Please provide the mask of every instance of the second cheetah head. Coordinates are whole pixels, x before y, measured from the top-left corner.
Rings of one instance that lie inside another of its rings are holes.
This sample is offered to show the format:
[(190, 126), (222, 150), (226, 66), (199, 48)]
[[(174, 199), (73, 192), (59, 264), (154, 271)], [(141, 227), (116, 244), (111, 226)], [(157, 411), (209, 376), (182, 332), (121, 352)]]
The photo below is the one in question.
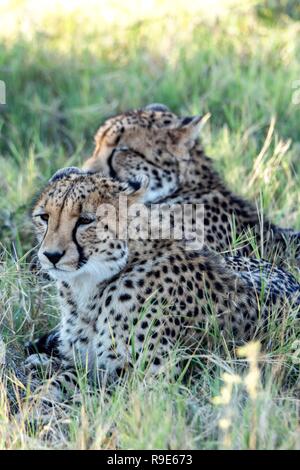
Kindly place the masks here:
[(129, 182), (138, 175), (146, 175), (149, 179), (149, 185), (144, 198), (144, 202), (155, 202), (175, 192), (179, 187), (182, 176), (188, 169), (188, 162), (190, 158), (190, 151), (196, 143), (200, 130), (209, 115), (181, 118), (171, 112), (156, 105), (156, 107), (129, 111), (123, 114), (108, 119), (99, 129), (95, 137), (95, 149), (92, 157), (85, 162), (84, 168), (90, 171), (99, 171), (106, 175), (122, 181)]

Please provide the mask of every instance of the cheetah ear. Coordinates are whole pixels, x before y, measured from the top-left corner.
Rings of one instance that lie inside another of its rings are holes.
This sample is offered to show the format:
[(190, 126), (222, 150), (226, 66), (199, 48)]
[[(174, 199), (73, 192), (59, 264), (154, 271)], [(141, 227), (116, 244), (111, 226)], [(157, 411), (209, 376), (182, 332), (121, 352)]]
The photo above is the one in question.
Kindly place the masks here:
[(144, 110), (149, 111), (169, 112), (170, 112), (169, 108), (165, 105), (160, 103), (152, 103), (146, 106), (145, 106)]
[(61, 179), (67, 176), (74, 174), (84, 174), (85, 172), (76, 167), (68, 167), (60, 169), (59, 170), (55, 172), (53, 176), (49, 179), (49, 183), (52, 183)]
[(170, 136), (174, 144), (180, 144), (189, 146), (193, 145), (200, 132), (210, 117), (210, 113), (204, 115), (200, 115), (193, 117), (186, 117), (182, 119), (178, 127), (169, 131)]

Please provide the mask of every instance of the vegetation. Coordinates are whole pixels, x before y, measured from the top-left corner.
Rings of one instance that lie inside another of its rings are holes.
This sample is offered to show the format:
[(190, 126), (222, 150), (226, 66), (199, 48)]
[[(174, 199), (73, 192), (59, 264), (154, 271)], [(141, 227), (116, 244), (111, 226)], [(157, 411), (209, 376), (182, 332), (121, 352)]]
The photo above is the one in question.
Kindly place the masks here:
[[(29, 215), (33, 197), (54, 171), (63, 166), (80, 165), (91, 152), (95, 130), (108, 116), (152, 102), (162, 102), (181, 115), (210, 112), (213, 116), (203, 132), (203, 140), (207, 151), (230, 186), (239, 193), (256, 200), (277, 224), (300, 229), (299, 157), (300, 147), (299, 125), (300, 121), (300, 14), (298, 1), (252, 1), (217, 0), (208, 7), (206, 2), (199, 0), (186, 7), (184, 1), (121, 2), (101, 1), (69, 2), (21, 1), (3, 1), (0, 14), (0, 79), (6, 83), (6, 105), (0, 105), (0, 329), (0, 333), (6, 344), (20, 356), (25, 341), (55, 325), (59, 316), (51, 282), (38, 280), (29, 269), (29, 260), (34, 244)], [(185, 449), (253, 448), (300, 449), (299, 418), (299, 325), (290, 317), (292, 333), (289, 340), (284, 336), (286, 323), (270, 320), (268, 349), (258, 359), (257, 344), (242, 352), (250, 364), (251, 377), (245, 359), (226, 349), (221, 334), (212, 328), (209, 350), (201, 347), (193, 357), (186, 357), (191, 365), (187, 374), (177, 380), (141, 378), (136, 370), (111, 395), (103, 392), (95, 397), (88, 396), (83, 383), (81, 404), (54, 411), (51, 422), (33, 429), (26, 427), (26, 407), (18, 418), (9, 415), (4, 382), (0, 388), (0, 448), (59, 448)]]

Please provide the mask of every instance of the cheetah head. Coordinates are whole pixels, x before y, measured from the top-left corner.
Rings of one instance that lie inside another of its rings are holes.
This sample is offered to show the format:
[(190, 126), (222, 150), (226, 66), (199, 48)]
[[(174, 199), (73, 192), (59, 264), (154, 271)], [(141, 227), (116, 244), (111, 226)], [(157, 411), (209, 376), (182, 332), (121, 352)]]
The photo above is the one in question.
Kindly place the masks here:
[(128, 206), (142, 198), (147, 186), (147, 180), (135, 181), (134, 187), (102, 176), (85, 172), (76, 168), (65, 168), (57, 172), (51, 179), (37, 200), (32, 213), (32, 217), (39, 243), (38, 256), (43, 270), (47, 271), (53, 278), (63, 280), (89, 273), (98, 282), (110, 278), (120, 271), (126, 265), (128, 254), (127, 241), (120, 232), (118, 221), (122, 218), (119, 201), (121, 195)]
[(201, 128), (208, 116), (199, 116), (180, 119), (162, 105), (151, 105), (145, 109), (130, 111), (107, 120), (99, 129), (95, 137), (95, 148), (93, 156), (85, 162), (84, 168), (90, 171), (101, 171), (104, 175), (112, 177), (122, 181), (130, 181), (140, 174), (146, 175), (149, 179), (149, 185), (144, 197), (144, 202), (154, 202), (170, 195), (178, 189), (183, 173), (187, 171), (191, 148), (195, 145)]

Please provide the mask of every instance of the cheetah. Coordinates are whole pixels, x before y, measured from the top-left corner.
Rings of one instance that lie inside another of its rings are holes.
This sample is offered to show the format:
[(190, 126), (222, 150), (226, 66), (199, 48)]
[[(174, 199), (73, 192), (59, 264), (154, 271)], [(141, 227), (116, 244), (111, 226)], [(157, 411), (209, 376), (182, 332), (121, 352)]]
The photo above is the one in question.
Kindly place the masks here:
[[(245, 340), (253, 336), (258, 328), (264, 328), (270, 308), (285, 309), (286, 302), (297, 311), (300, 300), (300, 286), (293, 276), (268, 263), (248, 260), (248, 266), (234, 257), (224, 257), (211, 251), (205, 246), (197, 250), (187, 250), (186, 245), (177, 240), (133, 240), (121, 238), (113, 224), (106, 224), (99, 215), (99, 207), (109, 204), (115, 208), (117, 217), (122, 218), (118, 206), (120, 196), (125, 197), (129, 206), (143, 199), (149, 184), (144, 178), (132, 185), (95, 173), (85, 172), (77, 168), (66, 168), (58, 171), (43, 190), (34, 207), (32, 217), (39, 244), (38, 256), (42, 267), (56, 282), (61, 315), (60, 323), (55, 333), (39, 341), (48, 354), (55, 347), (55, 353), (47, 359), (46, 354), (31, 354), (27, 360), (28, 367), (34, 366), (42, 358), (59, 364), (59, 372), (54, 385), (56, 397), (62, 397), (65, 383), (74, 382), (74, 370), (78, 361), (87, 366), (90, 376), (100, 380), (115, 381), (135, 365), (154, 375), (163, 373), (167, 359), (177, 344), (185, 345), (193, 350), (203, 337), (208, 319), (213, 316), (222, 331), (232, 331), (236, 337)], [(99, 237), (99, 226), (104, 229)], [(262, 289), (264, 298), (260, 300)]]
[(198, 137), (207, 117), (200, 116), (180, 118), (163, 105), (155, 104), (142, 109), (130, 111), (107, 120), (99, 129), (95, 136), (95, 147), (92, 157), (85, 162), (82, 168), (92, 171), (100, 171), (106, 176), (129, 182), (134, 180), (138, 174), (148, 175), (150, 183), (144, 199), (145, 203), (163, 202), (170, 205), (187, 203), (204, 205), (204, 231), (205, 243), (209, 248), (222, 253), (230, 251), (246, 256), (254, 256), (257, 248), (261, 251), (260, 255), (270, 261), (276, 260), (282, 266), (288, 258), (296, 258), (296, 264), (300, 266), (300, 233), (289, 229), (280, 228), (258, 214), (255, 205), (231, 192), (214, 168), (212, 160), (206, 156)]

